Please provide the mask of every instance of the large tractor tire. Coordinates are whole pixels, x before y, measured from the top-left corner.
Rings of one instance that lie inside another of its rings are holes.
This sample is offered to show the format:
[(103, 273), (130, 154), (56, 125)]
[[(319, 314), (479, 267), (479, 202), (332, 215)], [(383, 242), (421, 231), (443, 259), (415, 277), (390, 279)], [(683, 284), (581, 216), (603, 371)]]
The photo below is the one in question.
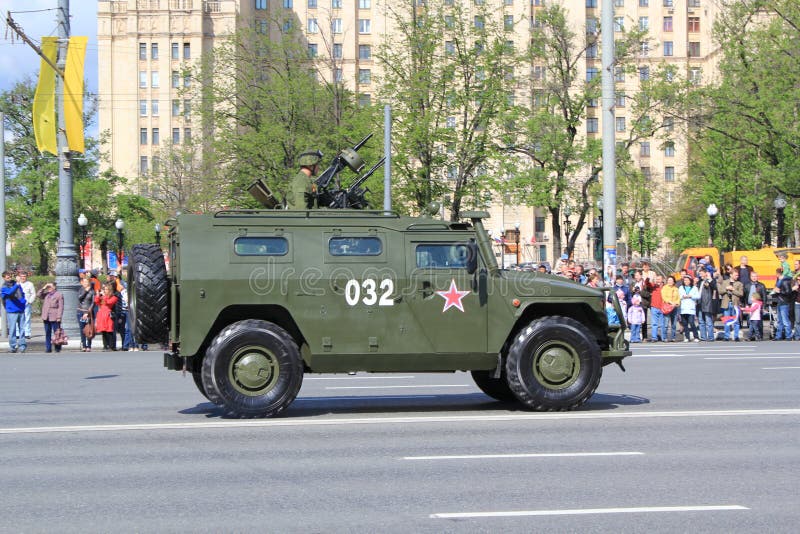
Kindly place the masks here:
[(170, 297), (170, 288), (163, 253), (159, 245), (153, 244), (139, 244), (132, 247), (129, 258), (128, 277), (128, 299), (134, 338), (137, 343), (166, 343), (169, 337)]
[(602, 373), (601, 351), (597, 343), (588, 330), (576, 320), (567, 317), (551, 316), (535, 320), (518, 333), (510, 348), (506, 364), (506, 372), (509, 386), (519, 400), (528, 408), (539, 411), (562, 411), (574, 409), (586, 402), (598, 387)]
[(226, 327), (214, 338), (203, 360), (202, 381), (209, 399), (215, 402), (215, 396), (219, 395), (227, 415), (237, 417), (270, 417), (278, 414), (294, 401), (302, 384), (304, 368), (297, 343), (287, 331), (273, 323), (261, 320), (249, 319), (234, 323)]

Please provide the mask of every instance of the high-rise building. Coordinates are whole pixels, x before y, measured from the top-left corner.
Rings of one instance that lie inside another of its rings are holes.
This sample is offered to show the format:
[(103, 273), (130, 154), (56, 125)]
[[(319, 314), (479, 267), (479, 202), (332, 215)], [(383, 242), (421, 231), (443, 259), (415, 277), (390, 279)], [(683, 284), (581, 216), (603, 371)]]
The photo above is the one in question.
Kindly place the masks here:
[[(193, 103), (184, 96), (191, 79), (184, 72), (221, 39), (243, 26), (270, 33), (276, 20), (295, 25), (303, 32), (310, 54), (320, 58), (320, 75), (341, 80), (366, 103), (375, 99), (378, 64), (373, 58), (383, 39), (394, 31), (388, 9), (397, 2), (390, 0), (98, 0), (99, 87), (99, 129), (106, 137), (107, 164), (127, 179), (136, 193), (149, 194), (148, 175), (159, 168), (158, 149), (164, 143), (182, 144), (194, 136), (202, 136), (201, 126), (190, 112)], [(714, 76), (717, 51), (711, 36), (717, 6), (712, 0), (613, 0), (616, 30), (634, 26), (649, 32), (650, 38), (638, 53), (636, 74), (618, 72), (615, 123), (618, 141), (626, 140), (631, 124), (629, 95), (636, 93), (641, 81), (660, 64), (677, 65), (684, 76), (700, 83)], [(654, 195), (651, 222), (655, 225), (677, 200), (681, 181), (686, 179), (690, 147), (684, 132), (676, 126), (674, 138), (669, 135), (637, 140), (630, 151), (635, 164), (650, 178)], [(461, 3), (464, 9), (476, 9), (494, 3), (509, 21), (530, 21), (514, 24), (513, 42), (523, 47), (537, 26), (537, 14), (548, 2), (559, 1), (567, 10), (572, 31), (590, 41), (599, 33), (600, 0), (448, 0)], [(487, 225), (496, 233), (515, 234), (519, 222), (522, 261), (536, 261), (554, 257), (548, 212), (544, 209), (526, 207), (498, 195), (491, 203), (492, 220)], [(599, 46), (589, 46), (580, 64), (588, 78), (600, 74)], [(602, 129), (600, 107), (589, 106), (581, 135), (599, 136)], [(589, 258), (592, 239), (580, 237), (575, 255)], [(404, 0), (423, 6), (424, 0)]]

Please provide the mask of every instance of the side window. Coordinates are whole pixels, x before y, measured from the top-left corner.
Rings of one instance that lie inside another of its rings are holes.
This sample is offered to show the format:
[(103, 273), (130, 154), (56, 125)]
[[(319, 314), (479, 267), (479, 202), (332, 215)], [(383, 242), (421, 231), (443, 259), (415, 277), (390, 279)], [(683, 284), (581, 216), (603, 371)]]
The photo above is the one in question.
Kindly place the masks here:
[(234, 244), (234, 251), (237, 256), (285, 256), (288, 252), (288, 241), (282, 237), (240, 237), (235, 239)]
[(419, 244), (416, 248), (416, 267), (426, 269), (466, 269), (468, 265), (469, 249), (466, 244)]
[(379, 237), (334, 237), (329, 240), (329, 253), (333, 256), (379, 256), (382, 252), (382, 243)]

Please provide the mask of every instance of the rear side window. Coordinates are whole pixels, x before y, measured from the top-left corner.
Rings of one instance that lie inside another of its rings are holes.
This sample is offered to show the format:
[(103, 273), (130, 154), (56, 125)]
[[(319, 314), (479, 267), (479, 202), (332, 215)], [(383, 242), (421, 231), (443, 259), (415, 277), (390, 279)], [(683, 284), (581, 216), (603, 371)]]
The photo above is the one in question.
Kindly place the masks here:
[(467, 268), (469, 255), (469, 249), (467, 245), (463, 244), (421, 244), (416, 246), (416, 264), (418, 268), (437, 269), (444, 269)]
[(288, 250), (288, 243), (285, 237), (265, 237), (240, 237), (235, 239), (234, 244), (234, 252), (240, 256), (282, 256), (287, 254)]
[(333, 256), (379, 256), (382, 252), (382, 241), (377, 237), (334, 237), (329, 240), (329, 253)]

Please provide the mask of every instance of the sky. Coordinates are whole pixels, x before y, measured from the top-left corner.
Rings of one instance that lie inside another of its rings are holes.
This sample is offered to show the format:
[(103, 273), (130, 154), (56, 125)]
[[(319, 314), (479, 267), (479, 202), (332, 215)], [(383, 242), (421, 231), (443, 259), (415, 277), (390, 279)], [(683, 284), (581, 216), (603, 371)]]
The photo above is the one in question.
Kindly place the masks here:
[[(41, 59), (31, 48), (14, 34), (6, 24), (6, 16), (9, 11), (16, 23), (21, 26), (30, 39), (39, 44), (42, 36), (53, 36), (57, 35), (56, 14), (57, 0), (0, 0), (0, 24), (3, 30), (0, 34), (0, 90), (7, 90), (26, 77), (37, 78)], [(70, 23), (72, 36), (89, 36), (86, 55), (85, 68), (86, 90), (96, 94), (98, 85), (97, 10), (97, 0), (70, 0)]]

